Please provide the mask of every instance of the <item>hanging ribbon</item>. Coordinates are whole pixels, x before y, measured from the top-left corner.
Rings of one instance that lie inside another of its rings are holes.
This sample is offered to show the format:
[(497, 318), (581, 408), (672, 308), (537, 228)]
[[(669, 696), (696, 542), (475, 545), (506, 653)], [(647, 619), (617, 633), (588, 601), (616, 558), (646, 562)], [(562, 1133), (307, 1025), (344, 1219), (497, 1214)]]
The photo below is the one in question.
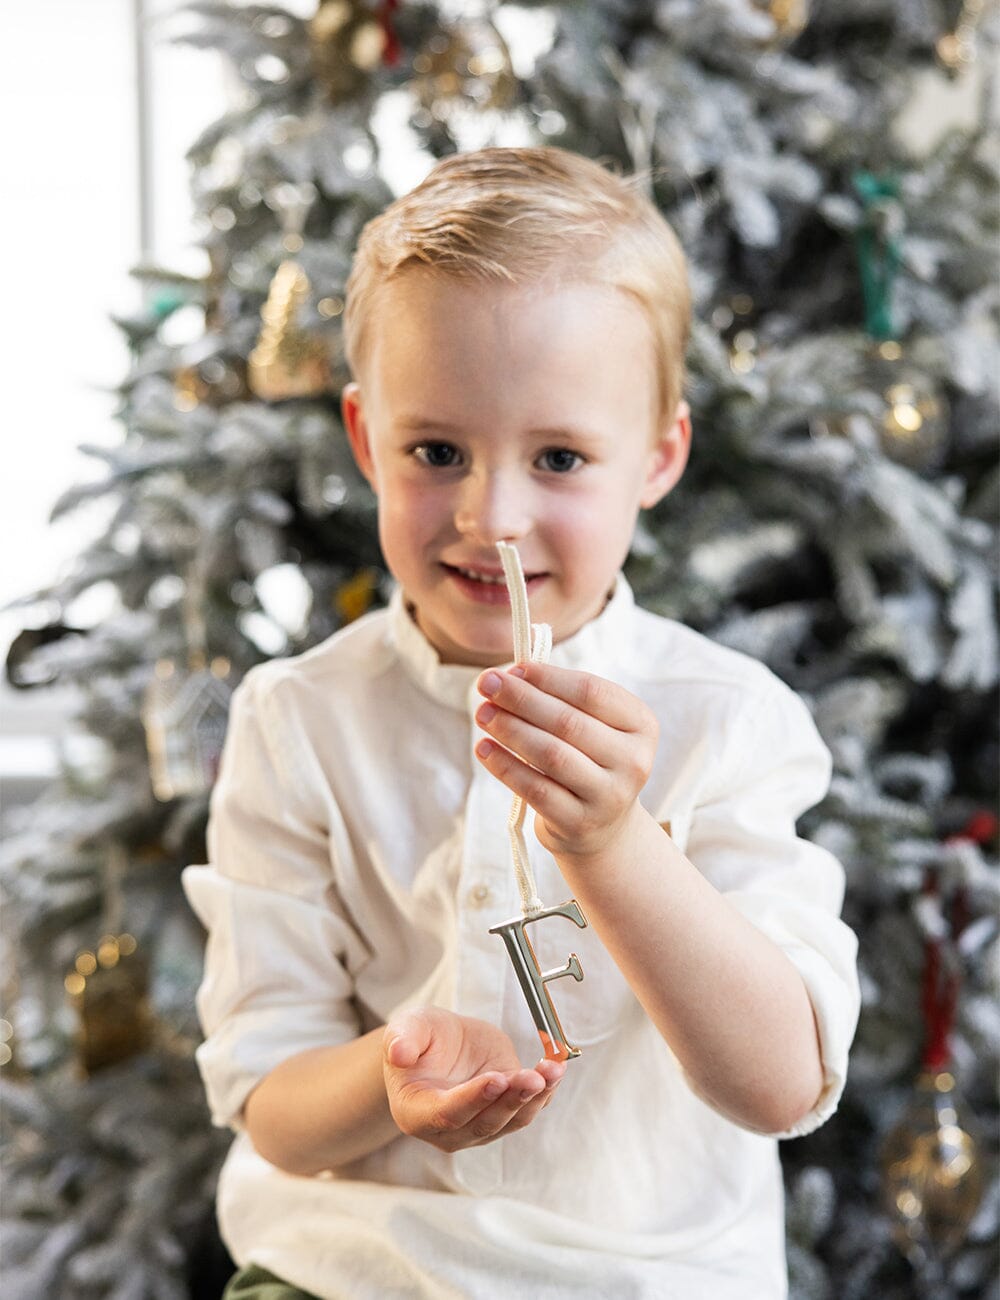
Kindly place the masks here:
[(903, 210), (899, 201), (900, 185), (898, 176), (890, 175), (881, 177), (866, 171), (858, 171), (853, 178), (854, 187), (864, 206), (865, 218), (856, 235), (864, 300), (867, 332), (875, 340), (881, 342), (896, 338), (892, 307), (892, 296), (901, 261)]
[[(926, 1033), (922, 1061), (922, 1069), (935, 1073), (946, 1069), (952, 1058), (951, 1037), (954, 1025), (961, 980), (961, 974), (955, 961), (946, 962), (943, 938), (931, 938), (926, 941), (921, 1003)], [(980, 812), (972, 817), (961, 832), (945, 840), (946, 845), (968, 842), (986, 844), (997, 836), (997, 818), (990, 813)], [(942, 912), (948, 921), (953, 943), (959, 938), (969, 918), (966, 890), (960, 886), (955, 892), (947, 912), (942, 902)], [(925, 874), (924, 894), (932, 899), (940, 896), (939, 870), (930, 867)]]
[[(530, 625), (526, 586), (519, 555), (515, 547), (504, 542), (498, 542), (498, 548), (511, 601), (512, 610), (515, 663), (547, 662), (551, 652), (552, 638), (551, 628), (546, 624)], [(543, 906), (537, 895), (537, 888), (527, 851), (523, 831), (526, 809), (524, 799), (515, 795), (507, 823), (511, 846), (511, 855), (525, 916), (537, 916)]]
[(385, 37), (385, 42), (382, 55), (382, 63), (388, 67), (396, 67), (400, 62), (402, 51), (402, 44), (395, 30), (392, 18), (393, 12), (399, 7), (399, 0), (384, 0), (379, 9), (379, 17)]
[[(943, 950), (943, 939), (930, 937), (925, 944), (925, 962), (921, 998), (921, 1004), (926, 1033), (922, 1061), (922, 1070), (935, 1073), (945, 1070), (952, 1058), (951, 1035), (954, 1023), (961, 975), (955, 965), (946, 966)], [(953, 939), (957, 939), (966, 921), (966, 910), (964, 889), (956, 892), (948, 918)], [(935, 898), (939, 897), (940, 887), (937, 868), (929, 868), (925, 875), (924, 892), (927, 897)]]

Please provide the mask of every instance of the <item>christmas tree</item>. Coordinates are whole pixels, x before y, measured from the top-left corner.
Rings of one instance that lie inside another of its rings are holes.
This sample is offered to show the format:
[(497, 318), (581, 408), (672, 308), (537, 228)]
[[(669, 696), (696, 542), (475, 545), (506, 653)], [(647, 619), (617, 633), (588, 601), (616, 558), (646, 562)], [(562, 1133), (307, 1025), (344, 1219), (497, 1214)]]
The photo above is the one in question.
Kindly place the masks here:
[[(5, 1294), (16, 1298), (217, 1295), (227, 1263), (212, 1235), (212, 1187), (229, 1135), (210, 1128), (193, 1059), (201, 934), (179, 891), (180, 868), (205, 858), (204, 827), (231, 687), (257, 661), (306, 649), (388, 596), (369, 490), (353, 466), (340, 422), (338, 395), (347, 379), (339, 325), (352, 249), (363, 224), (446, 154), (489, 144), (554, 143), (640, 173), (687, 251), (696, 307), (688, 380), (696, 440), (685, 479), (637, 531), (627, 573), (642, 604), (761, 659), (805, 697), (835, 760), (831, 792), (799, 828), (835, 853), (848, 871), (846, 918), (859, 934), (864, 1007), (840, 1112), (813, 1136), (784, 1145), (791, 1295), (812, 1300), (993, 1295), (1000, 1198), (996, 1168), (997, 937), (997, 283), (996, 15), (979, 2), (724, 0), (452, 6), (327, 0), (307, 19), (270, 5), (190, 4), (180, 39), (226, 52), (242, 88), (231, 109), (190, 148), (193, 206), (206, 269), (200, 278), (139, 266), (145, 308), (120, 322), (134, 357), (120, 392), (121, 446), (93, 451), (103, 473), (56, 503), (57, 515), (98, 497), (113, 503), (109, 525), (47, 592), (26, 596), (25, 606), (59, 611), (16, 641), (7, 668), (16, 684), (76, 683), (91, 747), (28, 814), (6, 826), (3, 1061)], [(75, 628), (65, 611), (96, 583), (114, 584), (118, 609), (96, 626)], [(940, 107), (960, 88), (962, 109), (942, 128)]]

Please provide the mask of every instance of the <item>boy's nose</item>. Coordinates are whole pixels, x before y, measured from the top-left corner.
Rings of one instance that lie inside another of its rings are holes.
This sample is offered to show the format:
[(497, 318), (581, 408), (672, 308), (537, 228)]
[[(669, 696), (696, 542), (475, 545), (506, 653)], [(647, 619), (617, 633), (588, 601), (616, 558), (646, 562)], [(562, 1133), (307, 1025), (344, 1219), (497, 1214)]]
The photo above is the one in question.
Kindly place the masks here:
[(515, 540), (524, 536), (531, 529), (525, 487), (502, 475), (469, 476), (463, 486), (455, 511), (456, 530), (465, 537), (478, 543), (493, 546), (500, 540)]

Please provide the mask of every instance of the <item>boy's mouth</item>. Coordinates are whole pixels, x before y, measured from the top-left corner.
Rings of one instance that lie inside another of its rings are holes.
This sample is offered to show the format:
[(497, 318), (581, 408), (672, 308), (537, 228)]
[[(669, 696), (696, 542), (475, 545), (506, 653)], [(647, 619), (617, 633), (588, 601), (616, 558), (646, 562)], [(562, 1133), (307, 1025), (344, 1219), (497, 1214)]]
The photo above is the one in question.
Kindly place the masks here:
[[(493, 603), (509, 603), (509, 594), (502, 569), (458, 566), (442, 562), (442, 566), (464, 592), (474, 598)], [(525, 579), (529, 592), (547, 575), (543, 573), (525, 573)]]
[(505, 584), (504, 570), (494, 571), (481, 570), (459, 566), (445, 565), (445, 567), (465, 577), (492, 585)]

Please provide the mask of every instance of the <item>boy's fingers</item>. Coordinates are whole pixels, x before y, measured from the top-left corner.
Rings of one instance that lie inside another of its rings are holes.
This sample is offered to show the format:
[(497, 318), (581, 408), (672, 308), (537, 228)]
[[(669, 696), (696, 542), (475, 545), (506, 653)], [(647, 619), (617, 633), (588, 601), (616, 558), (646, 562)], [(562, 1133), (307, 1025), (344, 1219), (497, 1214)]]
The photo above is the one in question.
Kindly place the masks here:
[(478, 708), (475, 717), (476, 723), (509, 747), (520, 750), (516, 743), (512, 743), (505, 737), (525, 734), (525, 727), (535, 734), (539, 742), (556, 739), (568, 746), (572, 752), (582, 754), (601, 767), (611, 767), (618, 761), (622, 744), (631, 740), (631, 736), (605, 724), (600, 720), (523, 682), (508, 678), (498, 693)]
[[(540, 1086), (536, 1075), (534, 1080), (518, 1078), (517, 1084), (512, 1082), (498, 1100), (484, 1109), (469, 1121), (467, 1128), (470, 1137), (477, 1143), (487, 1142), (502, 1132), (515, 1127), (522, 1127), (530, 1121), (530, 1117), (522, 1119), (528, 1112), (537, 1113), (538, 1099), (545, 1095), (546, 1089)], [(530, 1076), (534, 1072), (520, 1072)]]
[(501, 1130), (506, 1133), (519, 1130), (525, 1128), (532, 1123), (539, 1113), (549, 1105), (558, 1086), (558, 1080), (537, 1093), (529, 1100), (518, 1107), (512, 1114)]
[(533, 662), (517, 666), (516, 676), (509, 670), (497, 674), (502, 682), (498, 691), (491, 693), (484, 687), (487, 674), (482, 674), (478, 684), (481, 692), (505, 707), (508, 701), (513, 710), (545, 726), (544, 718), (552, 716), (554, 701), (560, 701), (617, 730), (629, 733), (635, 729), (637, 708), (641, 710), (642, 706), (635, 696), (619, 685), (597, 675), (578, 670)]
[(437, 1132), (451, 1132), (468, 1128), (475, 1138), (480, 1139), (495, 1135), (528, 1101), (545, 1093), (544, 1079), (535, 1070), (519, 1070), (503, 1074), (495, 1072), (480, 1076), (442, 1092), (435, 1091), (433, 1098), (428, 1097), (429, 1111), (428, 1127)]
[(545, 1079), (547, 1088), (551, 1088), (561, 1080), (566, 1072), (568, 1061), (558, 1061), (547, 1058), (542, 1058), (534, 1069)]
[[(421, 1139), (438, 1142), (463, 1129), (489, 1104), (494, 1095), (501, 1095), (508, 1085), (503, 1076), (499, 1073), (476, 1077), (452, 1088), (440, 1088), (429, 1084), (417, 1083), (404, 1084), (394, 1096), (391, 1103), (393, 1115), (402, 1132)], [(491, 1086), (501, 1092), (490, 1091)]]
[(610, 750), (600, 756), (582, 746), (578, 748), (570, 741), (500, 709), (486, 723), (476, 714), (476, 722), (486, 730), (491, 738), (538, 771), (543, 773), (577, 796), (586, 800), (596, 797), (607, 779), (606, 767), (610, 766)]
[(578, 796), (495, 741), (485, 740), (478, 742), (474, 752), (487, 769), (513, 793), (523, 798), (537, 813), (559, 825), (572, 825), (579, 814), (582, 802)]
[[(541, 1070), (519, 1070), (507, 1074), (489, 1073), (444, 1090), (430, 1086), (410, 1085), (403, 1089), (403, 1106), (393, 1108), (403, 1133), (429, 1141), (447, 1151), (457, 1150), (491, 1141), (501, 1133), (526, 1127), (550, 1099), (561, 1075), (559, 1070), (551, 1083)], [(549, 1066), (558, 1066), (565, 1063), (547, 1062)]]
[(453, 1128), (462, 1128), (471, 1123), (486, 1109), (509, 1096), (510, 1092), (508, 1081), (502, 1074), (495, 1073), (478, 1077), (449, 1091), (446, 1096), (444, 1109)]

